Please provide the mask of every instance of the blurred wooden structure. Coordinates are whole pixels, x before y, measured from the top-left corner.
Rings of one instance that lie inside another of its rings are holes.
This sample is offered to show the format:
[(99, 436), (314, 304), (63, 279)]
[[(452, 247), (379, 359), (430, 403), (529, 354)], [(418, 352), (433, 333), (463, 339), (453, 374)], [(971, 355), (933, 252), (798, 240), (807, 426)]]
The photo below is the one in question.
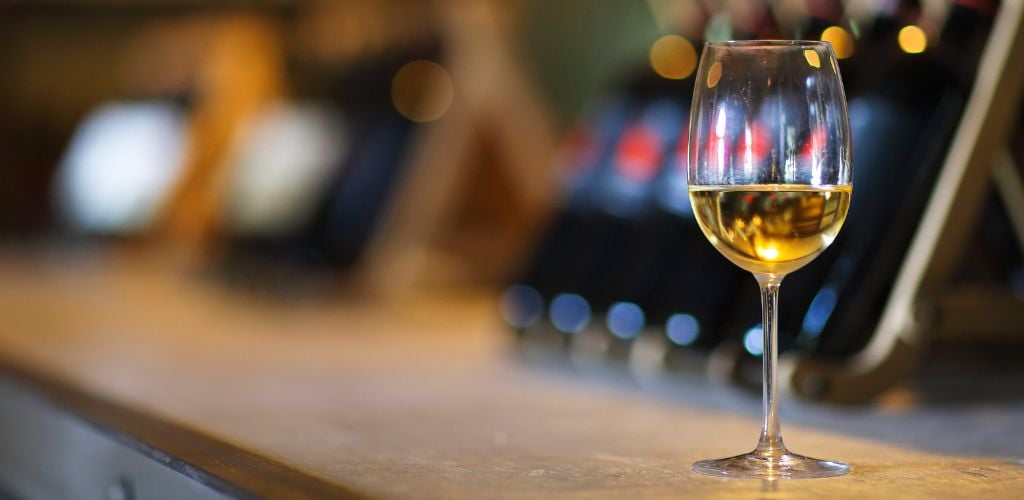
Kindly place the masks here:
[[(384, 296), (399, 293), (420, 281), (494, 282), (506, 277), (551, 207), (558, 184), (550, 169), (557, 134), (549, 112), (509, 43), (516, 20), (515, 2), (487, 1), (471, 2), (433, 2), (414, 6), (416, 16), (409, 17), (403, 2), (343, 2), (312, 7), (298, 45), (322, 58), (333, 58), (342, 63), (407, 41), (415, 27), (406, 26), (411, 22), (426, 23), (441, 36), (446, 67), (454, 79), (455, 99), (446, 115), (426, 125), (404, 157), (404, 173), (388, 202), (382, 223), (373, 236), (354, 283)], [(154, 230), (156, 239), (194, 262), (204, 260), (219, 243), (222, 206), (233, 166), (225, 160), (239, 132), (258, 110), (288, 96), (281, 25), (265, 18), (238, 16), (219, 22), (211, 49), (198, 69), (195, 106), (190, 125), (191, 144), (185, 172)], [(370, 26), (388, 24), (389, 30), (355, 29), (370, 36), (326, 36), (363, 18)]]
[[(461, 274), (461, 281), (491, 282), (508, 277), (509, 266), (528, 246), (552, 206), (558, 185), (552, 167), (556, 136), (553, 121), (510, 45), (515, 13), (506, 2), (482, 1), (478, 2), (441, 2), (440, 17), (449, 66), (455, 82), (457, 99), (446, 116), (427, 130), (411, 158), (413, 165), (397, 193), (386, 224), (368, 251), (362, 277), (371, 289), (386, 293), (396, 293), (439, 265), (441, 272)], [(443, 249), (461, 246), (461, 263), (447, 267)], [(433, 279), (451, 279), (434, 274)]]
[(235, 142), (240, 129), (262, 109), (277, 100), (284, 98), (285, 85), (283, 42), (280, 26), (262, 16), (235, 15), (216, 21), (211, 30), (210, 45), (194, 77), (196, 101), (189, 120), (189, 145), (183, 173), (166, 203), (162, 217), (154, 229), (164, 244), (193, 251), (208, 247), (216, 236), (225, 195), (231, 178), (230, 165), (225, 159)]

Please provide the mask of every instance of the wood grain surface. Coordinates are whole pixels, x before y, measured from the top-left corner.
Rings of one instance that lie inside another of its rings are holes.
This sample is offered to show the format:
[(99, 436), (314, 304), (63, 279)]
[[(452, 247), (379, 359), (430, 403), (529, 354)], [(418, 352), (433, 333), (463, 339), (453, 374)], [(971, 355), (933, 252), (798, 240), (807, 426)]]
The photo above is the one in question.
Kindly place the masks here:
[[(234, 488), (271, 498), (306, 488), (309, 498), (354, 495), (390, 498), (717, 498), (886, 497), (1020, 498), (1024, 491), (1024, 412), (1019, 401), (976, 408), (909, 408), (898, 405), (863, 409), (823, 409), (784, 401), (784, 435), (794, 452), (851, 462), (854, 473), (835, 479), (770, 482), (714, 479), (690, 472), (693, 460), (746, 452), (756, 441), (758, 397), (695, 380), (681, 381), (662, 391), (674, 396), (530, 368), (512, 358), (490, 293), (451, 291), (419, 294), (415, 299), (384, 304), (350, 298), (329, 303), (287, 304), (236, 293), (149, 259), (90, 256), (33, 256), (0, 254), (0, 363), (8, 376), (26, 381), (73, 409), (99, 402), (106, 410), (83, 415), (180, 458)], [(193, 437), (167, 438), (178, 431)]]

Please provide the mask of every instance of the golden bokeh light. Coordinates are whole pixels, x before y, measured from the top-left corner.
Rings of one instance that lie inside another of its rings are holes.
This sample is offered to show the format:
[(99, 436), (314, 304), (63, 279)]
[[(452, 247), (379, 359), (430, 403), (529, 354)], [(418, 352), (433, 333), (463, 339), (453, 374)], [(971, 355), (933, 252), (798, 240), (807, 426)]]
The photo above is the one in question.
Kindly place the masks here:
[(832, 46), (837, 59), (846, 59), (853, 55), (854, 51), (854, 42), (853, 38), (849, 32), (839, 26), (830, 26), (823, 31), (820, 37), (821, 41), (829, 42)]
[(779, 257), (779, 251), (776, 247), (769, 245), (764, 246), (755, 248), (755, 252), (757, 256), (767, 261), (776, 261)]
[(899, 31), (898, 38), (898, 42), (900, 47), (904, 52), (914, 54), (921, 53), (926, 49), (928, 42), (925, 31), (921, 27), (914, 25), (909, 25), (904, 27)]
[(714, 88), (718, 83), (721, 77), (722, 73), (722, 65), (721, 61), (716, 61), (709, 70), (707, 78), (707, 84), (708, 88)]
[(404, 65), (394, 76), (391, 87), (392, 101), (397, 111), (409, 120), (416, 122), (429, 122), (441, 118), (447, 111), (451, 105), (454, 97), (454, 86), (452, 78), (445, 68), (434, 62), (426, 60), (417, 60)]
[(804, 49), (804, 55), (806, 60), (809, 65), (815, 68), (820, 68), (820, 58), (818, 54), (815, 50), (809, 49)]
[(689, 77), (695, 69), (697, 64), (697, 54), (693, 45), (686, 38), (676, 35), (665, 35), (658, 39), (651, 47), (649, 54), (650, 62), (653, 69), (657, 74), (664, 78), (677, 80)]

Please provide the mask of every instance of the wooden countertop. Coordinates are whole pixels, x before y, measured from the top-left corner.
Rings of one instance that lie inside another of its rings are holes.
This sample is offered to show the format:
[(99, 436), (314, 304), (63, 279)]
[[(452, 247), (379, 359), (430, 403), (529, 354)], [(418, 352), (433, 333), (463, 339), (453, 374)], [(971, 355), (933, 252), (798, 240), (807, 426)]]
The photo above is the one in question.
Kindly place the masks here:
[(387, 305), (349, 300), (330, 304), (285, 304), (238, 294), (139, 258), (0, 255), (0, 372), (101, 425), (147, 443), (205, 479), (262, 496), (303, 498), (357, 496), (396, 498), (643, 497), (979, 497), (1018, 498), (1024, 491), (1024, 404), (1020, 400), (974, 407), (834, 409), (783, 401), (785, 442), (796, 452), (851, 462), (855, 472), (841, 478), (774, 482), (727, 480), (701, 476), (689, 471), (693, 460), (746, 452), (756, 441), (759, 398), (687, 378), (644, 391), (531, 368), (513, 359), (490, 294), (441, 292)]

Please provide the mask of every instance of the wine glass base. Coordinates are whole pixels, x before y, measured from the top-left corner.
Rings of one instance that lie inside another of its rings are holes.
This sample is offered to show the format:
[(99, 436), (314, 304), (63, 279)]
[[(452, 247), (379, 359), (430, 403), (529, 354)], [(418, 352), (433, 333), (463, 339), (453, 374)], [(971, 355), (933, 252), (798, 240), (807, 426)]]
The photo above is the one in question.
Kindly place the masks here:
[(777, 457), (755, 451), (750, 453), (727, 458), (701, 461), (694, 463), (692, 471), (708, 475), (723, 477), (755, 479), (789, 479), (833, 477), (850, 473), (851, 467), (842, 462), (811, 458), (789, 452), (785, 452)]

